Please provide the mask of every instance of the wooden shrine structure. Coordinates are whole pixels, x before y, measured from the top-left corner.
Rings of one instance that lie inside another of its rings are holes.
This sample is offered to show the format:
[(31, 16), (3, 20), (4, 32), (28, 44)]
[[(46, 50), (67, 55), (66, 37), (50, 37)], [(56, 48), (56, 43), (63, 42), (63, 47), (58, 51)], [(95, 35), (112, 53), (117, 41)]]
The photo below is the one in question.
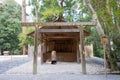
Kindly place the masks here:
[[(23, 23), (22, 26), (35, 26), (35, 32), (30, 33), (31, 36), (34, 36), (34, 44), (35, 42), (34, 46), (34, 50), (33, 63), (33, 74), (36, 74), (37, 72), (37, 61), (38, 47), (37, 49), (38, 45), (38, 40), (41, 41), (43, 41), (43, 44), (40, 46), (44, 46), (44, 48), (46, 49), (42, 50), (41, 57), (41, 63), (42, 63), (48, 59), (50, 59), (50, 54), (52, 50), (56, 50), (58, 59), (60, 61), (77, 61), (79, 63), (81, 59), (82, 69), (82, 73), (85, 74), (86, 74), (86, 66), (84, 50), (84, 45), (83, 40), (84, 42), (84, 36), (90, 35), (89, 34), (89, 32), (85, 31), (83, 27), (84, 26), (92, 26), (96, 25), (96, 22), (62, 22), (58, 21), (56, 22), (40, 23)], [(80, 43), (80, 52), (79, 49), (79, 41)]]
[[(32, 26), (35, 27), (35, 31), (33, 33), (35, 34), (30, 34), (34, 36), (34, 46), (33, 63), (33, 74), (37, 74), (37, 63), (38, 47), (38, 40), (43, 41), (42, 47), (43, 45), (45, 49), (41, 54), (41, 60), (42, 62), (47, 60), (48, 58), (49, 60), (50, 53), (52, 50), (56, 50), (58, 58), (58, 60), (67, 61), (75, 61), (79, 62), (81, 59), (82, 69), (82, 73), (85, 74), (86, 74), (86, 66), (84, 50), (84, 45), (83, 40), (84, 42), (84, 36), (90, 35), (89, 34), (89, 32), (85, 31), (83, 26), (94, 26), (98, 23), (95, 20), (91, 22), (65, 22), (64, 20), (58, 19), (57, 21), (53, 22), (39, 23), (38, 20), (38, 7), (35, 6), (36, 10), (35, 9), (36, 13), (36, 22), (29, 22), (31, 23), (24, 22), (24, 19), (22, 22), (22, 27)], [(81, 48), (79, 53), (79, 42), (80, 44), (80, 48)], [(24, 15), (23, 13), (22, 15)]]
[[(78, 62), (79, 64), (80, 60), (79, 48), (80, 36), (80, 31), (78, 27), (73, 25), (74, 26), (65, 25), (67, 26), (58, 26), (54, 25), (56, 26), (41, 26), (38, 30), (38, 40), (41, 44), (41, 54), (40, 52), (41, 59), (41, 63), (49, 61), (51, 61), (51, 54), (52, 50), (55, 50), (57, 53), (57, 61), (73, 62)], [(84, 36), (88, 36), (90, 33), (85, 30), (83, 30)], [(58, 20), (54, 21), (55, 22), (65, 22), (65, 21), (59, 18)], [(34, 35), (35, 31), (32, 32), (28, 34), (31, 36), (34, 37)]]

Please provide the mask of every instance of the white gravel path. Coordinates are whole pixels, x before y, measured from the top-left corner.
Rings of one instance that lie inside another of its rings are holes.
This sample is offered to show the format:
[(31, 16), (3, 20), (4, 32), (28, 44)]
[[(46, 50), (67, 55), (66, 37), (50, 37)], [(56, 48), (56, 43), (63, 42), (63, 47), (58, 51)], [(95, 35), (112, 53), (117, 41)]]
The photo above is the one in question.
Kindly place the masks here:
[[(68, 63), (63, 62), (59, 62), (55, 65), (51, 65), (50, 63), (46, 63), (41, 65), (40, 62), (40, 60), (38, 60), (38, 67), (37, 65), (38, 69), (38, 74), (42, 74), (57, 73), (66, 73), (64, 72), (69, 73), (82, 73), (82, 69), (81, 71), (82, 67), (81, 69), (81, 64), (73, 63), (68, 62)], [(33, 61), (28, 61), (30, 62), (27, 62), (17, 67), (13, 67), (13, 68), (3, 73), (6, 74), (31, 74), (32, 72), (32, 65)], [(89, 64), (88, 62), (86, 66), (87, 68), (87, 74), (98, 74), (104, 71), (104, 69), (102, 65), (94, 64), (96, 63), (89, 62)]]
[(21, 75), (23, 74), (18, 75), (14, 74), (9, 74), (5, 75), (5, 74), (0, 75), (0, 80), (120, 80), (120, 75), (108, 75), (107, 77), (104, 75), (88, 75), (87, 73), (87, 75), (71, 73), (53, 73), (51, 74), (39, 74), (35, 75), (29, 74), (25, 74)]
[[(32, 72), (32, 58), (29, 58), (26, 57), (22, 58), (13, 58), (13, 61), (12, 62), (4, 61), (0, 61), (1, 66), (0, 64), (0, 70), (5, 68), (2, 67), (5, 67), (9, 62), (8, 68), (9, 69), (2, 70), (0, 76), (0, 80), (120, 80), (120, 75), (108, 75), (106, 79), (106, 76), (104, 74), (100, 74), (103, 73), (104, 69), (102, 65), (96, 64), (90, 61), (88, 62), (86, 66), (87, 68), (87, 74), (85, 75), (82, 74), (81, 68), (81, 64), (73, 63), (58, 62), (56, 65), (51, 65), (50, 63), (46, 63), (42, 65), (40, 64), (40, 60), (38, 60), (38, 73), (37, 75), (33, 75)], [(10, 66), (12, 67), (9, 68), (9, 66)], [(5, 63), (1, 64), (3, 62)]]

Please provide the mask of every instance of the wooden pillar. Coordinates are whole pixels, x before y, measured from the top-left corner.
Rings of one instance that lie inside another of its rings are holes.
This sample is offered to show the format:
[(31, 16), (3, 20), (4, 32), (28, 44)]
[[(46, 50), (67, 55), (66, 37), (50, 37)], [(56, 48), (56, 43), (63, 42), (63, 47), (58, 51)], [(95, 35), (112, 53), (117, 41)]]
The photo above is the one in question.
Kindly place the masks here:
[[(22, 0), (22, 22), (26, 22), (26, 0)], [(22, 52), (24, 56), (27, 52), (26, 53), (27, 49), (25, 44), (22, 48)], [(26, 30), (26, 26), (22, 26), (22, 33), (25, 33)]]
[(47, 53), (47, 40), (45, 40), (45, 53)]
[(104, 52), (104, 69), (106, 77), (107, 77), (107, 65), (106, 52), (106, 44), (103, 44)]
[(46, 42), (48, 41), (44, 40), (43, 39), (43, 43), (41, 45), (41, 64), (45, 63), (44, 62), (44, 54), (48, 53), (47, 52), (47, 43)]
[(107, 65), (106, 52), (106, 45), (108, 42), (108, 40), (107, 35), (106, 37), (105, 35), (101, 37), (101, 41), (103, 45), (104, 53), (104, 69), (106, 77), (107, 77)]
[(85, 59), (84, 46), (84, 37), (83, 26), (81, 26), (79, 27), (80, 31), (80, 43), (81, 47), (80, 51), (81, 59), (82, 69), (82, 73), (85, 74), (86, 74), (86, 63)]
[(37, 26), (36, 24), (35, 31), (34, 44), (34, 49), (33, 62), (33, 74), (37, 74), (37, 60), (38, 48), (38, 39), (37, 41), (38, 37), (37, 39), (38, 34), (38, 30), (37, 32), (38, 28), (38, 24)]
[(43, 64), (43, 54), (44, 42), (41, 44), (41, 64)]
[(34, 41), (34, 49), (33, 62), (33, 74), (37, 74), (37, 60), (38, 48), (38, 23), (37, 25), (38, 21), (38, 8), (39, 7), (35, 6), (36, 16), (36, 24), (35, 28)]
[(78, 39), (76, 39), (76, 43), (77, 55), (77, 63), (80, 63), (80, 56), (79, 47), (79, 43)]

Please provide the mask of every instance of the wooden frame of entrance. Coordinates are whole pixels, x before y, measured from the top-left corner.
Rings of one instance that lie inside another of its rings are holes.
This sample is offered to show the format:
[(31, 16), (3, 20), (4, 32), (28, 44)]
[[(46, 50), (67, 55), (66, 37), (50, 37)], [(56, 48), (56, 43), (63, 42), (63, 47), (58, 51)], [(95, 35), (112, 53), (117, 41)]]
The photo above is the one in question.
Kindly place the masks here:
[[(66, 30), (61, 29), (63, 30), (55, 30), (58, 32), (71, 32), (69, 31), (74, 32), (77, 31), (78, 32), (79, 31), (80, 33), (80, 39), (81, 49), (80, 53), (81, 57), (82, 69), (82, 73), (85, 74), (86, 74), (86, 64), (85, 60), (84, 47), (84, 42), (83, 44), (84, 39), (83, 26), (94, 26), (98, 23), (94, 21), (92, 22), (52, 22), (42, 23), (38, 23), (38, 9), (39, 8), (35, 7), (36, 8), (35, 12), (36, 10), (36, 22), (29, 22), (31, 23), (27, 22), (24, 22), (25, 20), (22, 21), (22, 27), (34, 26), (35, 27), (34, 42), (34, 47), (33, 62), (33, 74), (37, 74), (37, 61), (38, 47), (38, 28), (42, 26), (42, 27), (49, 26), (75, 26), (79, 27), (79, 30), (76, 30), (78, 29), (72, 30), (73, 29), (67, 30), (69, 29)], [(44, 31), (55, 32), (53, 30), (49, 31), (51, 30), (40, 30), (41, 32)], [(22, 15), (24, 15), (23, 13)]]
[[(77, 26), (80, 28), (78, 29), (47, 29), (49, 30), (45, 29), (39, 29), (38, 31), (39, 26), (45, 25), (44, 26), (46, 25), (47, 26), (48, 24), (49, 26), (48, 22), (47, 25), (45, 24), (47, 23), (43, 24), (42, 22), (42, 25), (35, 23), (37, 24), (34, 23), (31, 25), (31, 22), (30, 24), (28, 23), (24, 24), (26, 23), (22, 23), (22, 26), (29, 26), (35, 26), (35, 30), (34, 41), (35, 45), (34, 43), (34, 50), (33, 65), (33, 74), (37, 74), (37, 56), (38, 52), (37, 54), (38, 51), (37, 46), (38, 48), (37, 42), (38, 44), (38, 32), (80, 32), (80, 39), (81, 49), (80, 53), (81, 57), (82, 69), (82, 73), (85, 74), (86, 74), (86, 64), (84, 50), (84, 42), (83, 44), (84, 40), (83, 26), (88, 26), (86, 25), (91, 26), (95, 26), (96, 24), (96, 22), (90, 22), (92, 23), (88, 22), (83, 22), (87, 24), (82, 24), (81, 22), (77, 22), (76, 25), (74, 22), (70, 22), (70, 24), (73, 24), (75, 25), (74, 26)], [(55, 25), (59, 26), (59, 25), (56, 24), (60, 24), (60, 26), (66, 26), (67, 26), (67, 25), (68, 24), (68, 25), (69, 26), (73, 26), (73, 25), (70, 25), (68, 23), (67, 23), (62, 24), (61, 22), (57, 23), (59, 22), (54, 22), (54, 25), (53, 23), (52, 25), (53, 22), (50, 23), (49, 21), (50, 24), (52, 26), (57, 26)]]

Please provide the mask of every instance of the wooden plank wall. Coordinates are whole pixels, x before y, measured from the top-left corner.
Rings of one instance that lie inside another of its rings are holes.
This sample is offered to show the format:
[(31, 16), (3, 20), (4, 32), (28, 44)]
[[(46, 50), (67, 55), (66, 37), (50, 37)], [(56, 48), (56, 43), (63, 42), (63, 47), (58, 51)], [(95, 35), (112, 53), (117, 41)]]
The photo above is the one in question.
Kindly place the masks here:
[[(63, 52), (59, 52), (55, 55), (57, 55), (57, 61), (64, 62), (77, 62), (77, 54), (75, 53), (71, 53), (67, 52), (69, 53), (65, 52), (67, 53)], [(51, 53), (47, 53), (43, 55), (44, 62), (51, 61)]]

